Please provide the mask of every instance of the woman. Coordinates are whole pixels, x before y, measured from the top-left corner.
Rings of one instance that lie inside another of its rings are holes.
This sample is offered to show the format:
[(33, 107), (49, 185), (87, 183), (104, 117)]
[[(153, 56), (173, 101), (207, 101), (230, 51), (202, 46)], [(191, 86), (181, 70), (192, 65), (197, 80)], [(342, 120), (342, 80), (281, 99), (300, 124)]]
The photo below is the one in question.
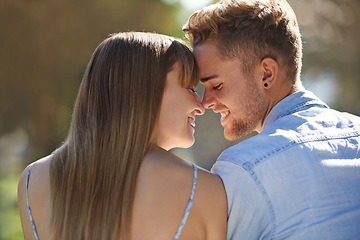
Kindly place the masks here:
[(203, 114), (204, 109), (194, 89), (198, 83), (197, 67), (193, 56), (189, 49), (178, 40), (159, 34), (130, 32), (116, 34), (103, 41), (95, 51), (89, 63), (80, 87), (73, 113), (69, 134), (64, 144), (51, 155), (37, 161), (26, 168), (20, 178), (18, 190), (19, 208), (25, 239), (183, 239), (225, 239), (227, 212), (226, 196), (221, 180), (216, 176), (182, 160), (172, 154), (168, 150), (175, 147), (189, 147), (194, 143), (195, 116)]

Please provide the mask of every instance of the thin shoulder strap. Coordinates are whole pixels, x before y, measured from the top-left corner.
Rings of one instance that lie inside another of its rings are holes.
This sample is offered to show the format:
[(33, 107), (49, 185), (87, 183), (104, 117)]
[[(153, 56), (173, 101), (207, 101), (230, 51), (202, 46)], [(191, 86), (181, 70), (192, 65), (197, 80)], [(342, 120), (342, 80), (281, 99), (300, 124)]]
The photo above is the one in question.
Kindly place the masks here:
[(35, 223), (34, 222), (32, 217), (31, 210), (29, 205), (28, 190), (29, 181), (31, 170), (33, 165), (32, 163), (29, 167), (27, 178), (26, 185), (26, 194), (27, 206), (27, 210), (33, 230), (35, 237), (36, 240), (39, 240), (38, 235), (36, 231)]
[(189, 200), (183, 217), (179, 227), (175, 236), (174, 240), (177, 240), (179, 237), (187, 220), (189, 213), (193, 204), (193, 199), (196, 187), (197, 177), (197, 168), (195, 164), (192, 164), (194, 169), (194, 176), (192, 190), (191, 195)]

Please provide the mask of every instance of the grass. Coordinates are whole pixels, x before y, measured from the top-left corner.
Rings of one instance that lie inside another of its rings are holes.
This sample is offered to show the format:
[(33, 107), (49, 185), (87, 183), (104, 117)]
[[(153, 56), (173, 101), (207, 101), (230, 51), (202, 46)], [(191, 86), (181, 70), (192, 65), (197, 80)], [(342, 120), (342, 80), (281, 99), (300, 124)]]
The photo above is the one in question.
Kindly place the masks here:
[(18, 210), (17, 201), (17, 192), (18, 176), (8, 176), (0, 178), (0, 240), (19, 240), (23, 239), (21, 224)]

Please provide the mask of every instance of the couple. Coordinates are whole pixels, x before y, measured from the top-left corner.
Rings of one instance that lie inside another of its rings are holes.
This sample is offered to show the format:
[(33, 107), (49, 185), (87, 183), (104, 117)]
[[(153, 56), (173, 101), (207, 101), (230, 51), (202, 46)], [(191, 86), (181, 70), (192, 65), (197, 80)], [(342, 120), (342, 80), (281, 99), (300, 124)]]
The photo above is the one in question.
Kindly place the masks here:
[[(19, 180), (19, 207), (25, 239), (273, 239), (359, 239), (360, 233), (360, 118), (347, 114), (334, 111), (302, 86), (300, 79), (302, 51), (301, 37), (294, 12), (286, 1), (256, 0), (225, 0), (194, 13), (183, 30), (193, 45), (193, 53), (180, 41), (163, 35), (146, 33), (121, 33), (113, 35), (100, 44), (90, 60), (78, 93), (68, 137), (64, 144), (50, 155), (28, 166)], [(213, 174), (186, 162), (167, 151), (175, 147), (189, 147), (194, 143), (195, 117), (204, 113), (204, 107), (220, 113), (225, 137), (232, 141), (256, 130), (259, 134), (224, 151), (212, 168)], [(194, 89), (200, 80), (205, 88), (202, 104)]]

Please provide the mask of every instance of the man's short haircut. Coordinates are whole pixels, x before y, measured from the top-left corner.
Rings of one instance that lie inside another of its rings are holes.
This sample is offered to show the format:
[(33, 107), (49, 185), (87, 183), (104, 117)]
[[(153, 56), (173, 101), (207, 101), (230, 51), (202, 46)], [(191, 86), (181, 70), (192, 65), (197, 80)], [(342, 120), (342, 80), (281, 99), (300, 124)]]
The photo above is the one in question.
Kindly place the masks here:
[(187, 37), (191, 42), (195, 46), (210, 38), (215, 39), (220, 54), (224, 59), (237, 58), (243, 62), (244, 72), (251, 73), (255, 64), (260, 62), (263, 58), (270, 57), (277, 61), (280, 67), (284, 67), (288, 78), (294, 81), (300, 78), (300, 72), (302, 64), (302, 46), (301, 37), (295, 13), (290, 6), (285, 0), (223, 0), (215, 4), (211, 5), (196, 12), (190, 17), (183, 29)]

